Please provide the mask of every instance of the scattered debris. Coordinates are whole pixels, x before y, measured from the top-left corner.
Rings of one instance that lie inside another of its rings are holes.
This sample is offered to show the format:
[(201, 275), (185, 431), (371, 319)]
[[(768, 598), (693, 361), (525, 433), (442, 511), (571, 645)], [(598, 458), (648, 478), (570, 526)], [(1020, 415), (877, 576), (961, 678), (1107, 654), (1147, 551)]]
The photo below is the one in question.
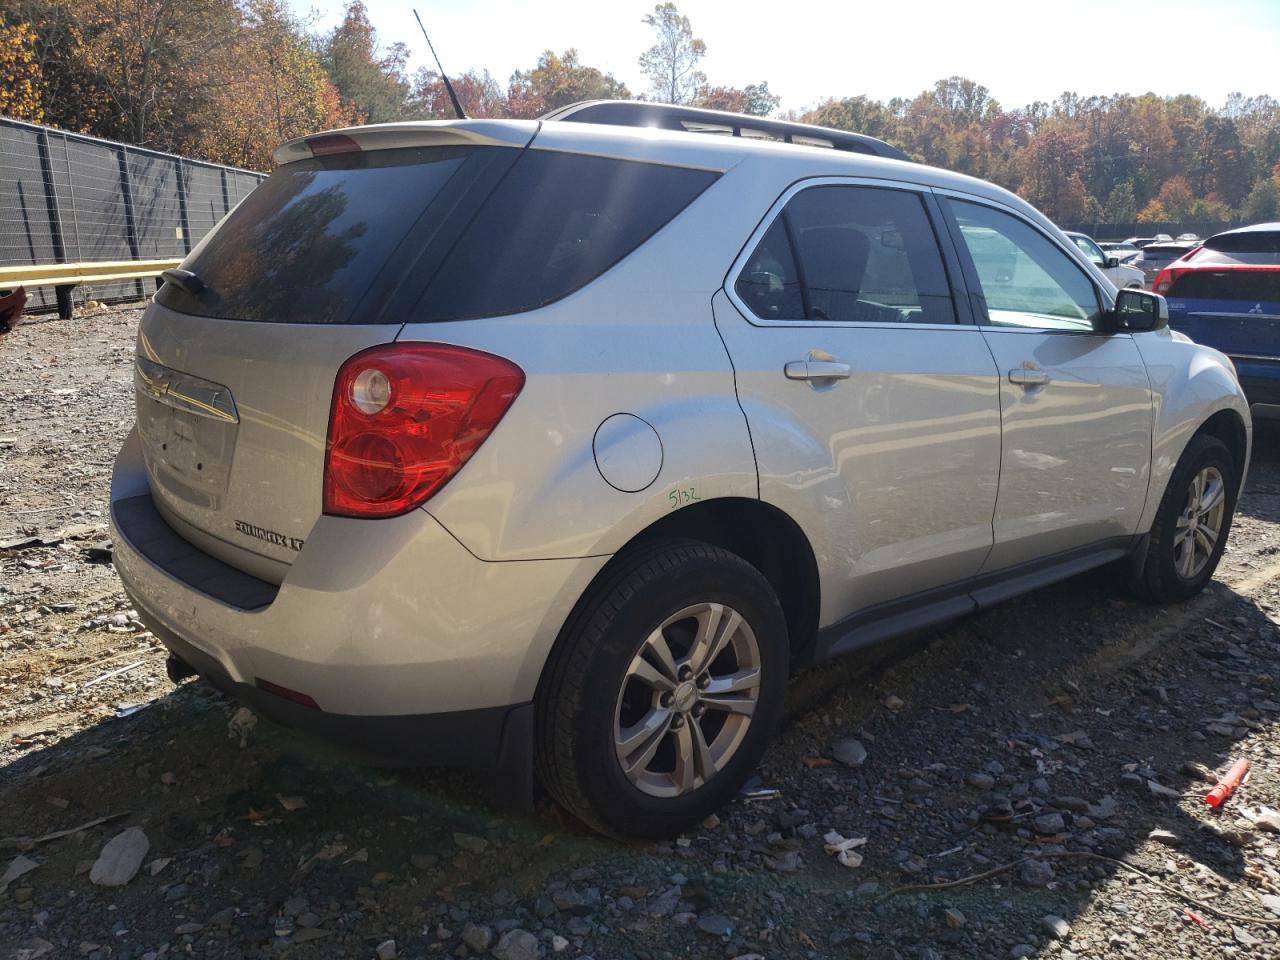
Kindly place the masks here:
[(10, 863), (0, 878), (0, 893), (4, 892), (10, 883), (15, 880), (38, 867), (39, 863), (19, 853)]
[(1249, 772), (1251, 762), (1247, 759), (1241, 758), (1235, 762), (1229, 770), (1205, 797), (1206, 803), (1211, 807), (1220, 807), (1232, 794)]
[(858, 739), (845, 739), (835, 743), (832, 748), (832, 754), (836, 760), (847, 767), (858, 768), (864, 764), (868, 755), (867, 750)]
[(1071, 935), (1071, 927), (1069, 923), (1059, 916), (1050, 914), (1042, 918), (1041, 927), (1045, 934), (1056, 940), (1065, 940)]
[(257, 724), (257, 715), (247, 707), (241, 706), (234, 711), (228, 722), (228, 736), (232, 739), (238, 739), (242, 750), (248, 746), (249, 739)]
[(145, 665), (147, 661), (140, 660), (96, 677), (88, 681), (83, 685), (82, 689), (88, 689), (103, 681), (125, 674)]
[(128, 883), (137, 873), (150, 846), (150, 841), (140, 827), (130, 827), (114, 837), (105, 844), (90, 872), (90, 882), (102, 886), (122, 886)]
[(856, 868), (861, 866), (863, 862), (863, 856), (856, 852), (856, 848), (863, 846), (867, 843), (867, 837), (846, 838), (837, 831), (833, 830), (824, 835), (824, 848), (827, 853), (836, 856), (839, 863), (848, 868)]

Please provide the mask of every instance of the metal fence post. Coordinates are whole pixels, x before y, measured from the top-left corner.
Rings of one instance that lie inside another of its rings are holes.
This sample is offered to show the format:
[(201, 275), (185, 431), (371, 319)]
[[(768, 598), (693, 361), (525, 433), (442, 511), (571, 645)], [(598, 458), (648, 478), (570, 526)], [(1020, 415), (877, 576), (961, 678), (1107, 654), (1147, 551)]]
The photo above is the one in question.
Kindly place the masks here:
[[(131, 178), (128, 167), (128, 148), (122, 144), (117, 151), (120, 183), (125, 210), (127, 239), (130, 249), (132, 259), (141, 259), (140, 246), (137, 233)], [(135, 284), (136, 291), (139, 298), (144, 296), (140, 282)]]
[(77, 261), (82, 260), (83, 256), (81, 248), (81, 233), (79, 219), (78, 205), (75, 188), (75, 178), (71, 169), (67, 133), (62, 131), (62, 142), (64, 158), (64, 165), (66, 170), (72, 219), (75, 235), (75, 253)]
[(182, 231), (183, 248), (185, 253), (190, 253), (191, 248), (189, 215), (188, 210), (188, 182), (183, 158), (178, 158), (177, 163), (177, 179), (180, 223)]
[[(61, 216), (50, 157), (48, 131), (42, 129), (37, 136), (38, 153), (42, 179), (44, 184), (46, 204), (49, 218), (52, 244), (57, 262), (66, 262), (66, 253)], [(54, 289), (60, 319), (69, 320), (72, 316), (72, 286), (59, 286)]]

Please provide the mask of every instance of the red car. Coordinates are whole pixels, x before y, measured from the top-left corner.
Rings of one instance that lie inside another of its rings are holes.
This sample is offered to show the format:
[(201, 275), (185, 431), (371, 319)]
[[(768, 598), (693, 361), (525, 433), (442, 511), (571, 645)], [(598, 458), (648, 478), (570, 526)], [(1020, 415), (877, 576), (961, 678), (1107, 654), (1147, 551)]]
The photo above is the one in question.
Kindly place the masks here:
[(1232, 359), (1255, 419), (1280, 419), (1280, 223), (1265, 223), (1218, 234), (1160, 271), (1152, 285), (1153, 291), (1168, 298), (1170, 327), (1203, 344), (1221, 351)]

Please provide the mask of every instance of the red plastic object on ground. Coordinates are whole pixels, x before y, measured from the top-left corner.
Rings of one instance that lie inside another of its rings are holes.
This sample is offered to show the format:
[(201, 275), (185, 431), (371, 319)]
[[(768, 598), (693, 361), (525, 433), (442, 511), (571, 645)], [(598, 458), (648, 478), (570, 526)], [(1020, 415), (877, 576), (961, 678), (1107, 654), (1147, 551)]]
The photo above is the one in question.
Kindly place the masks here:
[(1224, 777), (1220, 778), (1218, 783), (1205, 797), (1206, 803), (1210, 806), (1216, 808), (1220, 806), (1229, 798), (1240, 783), (1250, 768), (1250, 762), (1246, 759), (1240, 759), (1232, 766)]

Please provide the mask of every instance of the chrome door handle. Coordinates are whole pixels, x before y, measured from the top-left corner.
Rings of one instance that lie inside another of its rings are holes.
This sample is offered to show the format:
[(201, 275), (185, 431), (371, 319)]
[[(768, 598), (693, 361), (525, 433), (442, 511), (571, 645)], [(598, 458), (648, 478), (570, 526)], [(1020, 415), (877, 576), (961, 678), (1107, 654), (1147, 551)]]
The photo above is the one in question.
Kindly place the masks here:
[(1008, 371), (1008, 378), (1011, 383), (1027, 387), (1044, 385), (1050, 383), (1050, 378), (1047, 372), (1038, 369), (1016, 368)]
[(784, 368), (784, 374), (788, 379), (797, 380), (823, 380), (848, 379), (852, 373), (852, 366), (843, 362), (823, 360), (788, 361)]

